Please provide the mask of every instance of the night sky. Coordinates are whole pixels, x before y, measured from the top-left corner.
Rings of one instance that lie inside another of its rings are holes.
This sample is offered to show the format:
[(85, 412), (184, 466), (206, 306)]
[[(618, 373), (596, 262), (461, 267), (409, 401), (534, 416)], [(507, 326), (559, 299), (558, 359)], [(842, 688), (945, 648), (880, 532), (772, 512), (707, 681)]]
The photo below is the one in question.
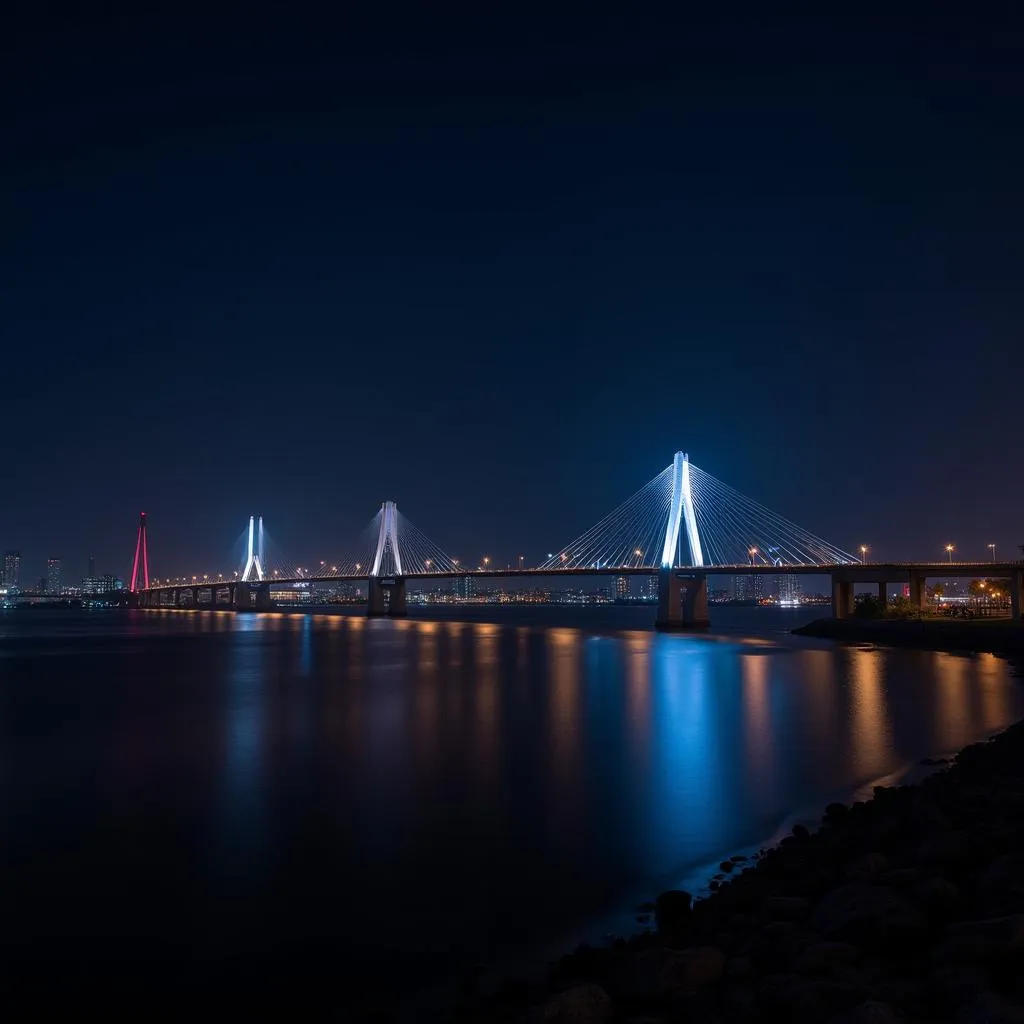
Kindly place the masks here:
[(940, 557), (948, 540), (967, 558), (1024, 543), (1019, 397), (1024, 367), (1023, 34), (1019, 15), (951, 19), (822, 13), (816, 19), (555, 16), (381, 12), (297, 23), (294, 5), (150, 9), (143, 3), (129, 15), (46, 16), (37, 8), (11, 17), (0, 36), (0, 382), (0, 548), (21, 547), (29, 580), (60, 556), (72, 581), (95, 553), (98, 570), (129, 574), (138, 511), (149, 513), (151, 565), (163, 575), (223, 567), (249, 513), (262, 511), (272, 538), (298, 562), (340, 553), (388, 498), (452, 556), (533, 562), (572, 539), (667, 465), (678, 448), (706, 471), (850, 551), (867, 542), (874, 558)]

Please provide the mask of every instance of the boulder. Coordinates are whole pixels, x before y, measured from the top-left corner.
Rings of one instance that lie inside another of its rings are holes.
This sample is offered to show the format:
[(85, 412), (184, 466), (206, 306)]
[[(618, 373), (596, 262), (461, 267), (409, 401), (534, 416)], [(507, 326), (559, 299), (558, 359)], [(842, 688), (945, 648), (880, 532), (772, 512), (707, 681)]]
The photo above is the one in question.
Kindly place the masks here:
[(967, 921), (949, 925), (944, 929), (941, 940), (934, 954), (937, 961), (943, 964), (977, 964), (989, 966), (1010, 961), (1024, 961), (1024, 915), (1016, 914), (977, 921)]
[(890, 1004), (875, 1000), (867, 1000), (848, 1012), (834, 1018), (833, 1024), (904, 1024), (904, 1020), (894, 1009)]
[(543, 1020), (552, 1024), (610, 1024), (614, 1015), (612, 1003), (606, 992), (597, 984), (583, 984), (563, 991), (549, 999), (543, 1006)]
[(904, 897), (887, 887), (856, 883), (849, 883), (832, 890), (816, 906), (811, 917), (811, 927), (825, 938), (851, 942), (856, 945), (868, 948), (892, 947), (918, 935), (924, 929), (921, 915)]
[(855, 946), (845, 942), (818, 942), (810, 945), (803, 950), (796, 963), (796, 968), (800, 973), (811, 974), (827, 974), (838, 968), (852, 966), (858, 959), (859, 955)]
[(677, 927), (689, 919), (692, 908), (693, 896), (684, 890), (668, 890), (657, 897), (655, 907), (656, 922), (659, 929), (669, 929)]
[(806, 918), (810, 912), (810, 905), (806, 899), (796, 896), (771, 896), (764, 901), (763, 910), (766, 917), (772, 920), (798, 921)]

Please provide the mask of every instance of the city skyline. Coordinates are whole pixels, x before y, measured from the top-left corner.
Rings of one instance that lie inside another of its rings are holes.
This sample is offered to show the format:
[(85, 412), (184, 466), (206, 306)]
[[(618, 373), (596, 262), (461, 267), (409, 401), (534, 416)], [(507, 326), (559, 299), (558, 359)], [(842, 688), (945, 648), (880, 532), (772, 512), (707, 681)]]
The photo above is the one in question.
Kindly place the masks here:
[[(0, 76), (16, 113), (3, 145), (5, 337), (5, 418), (0, 543), (22, 549), (36, 579), (56, 554), (74, 579), (86, 554), (124, 579), (130, 572), (133, 525), (142, 509), (151, 515), (153, 571), (222, 563), (245, 517), (257, 511), (300, 558), (328, 557), (391, 498), (443, 548), (466, 558), (540, 556), (575, 536), (683, 448), (722, 479), (849, 550), (868, 545), (874, 557), (931, 558), (949, 542), (967, 556), (1016, 549), (1024, 492), (992, 386), (1021, 378), (1019, 139), (1007, 130), (1024, 98), (1010, 15), (992, 21), (968, 46), (959, 20), (828, 12), (792, 19), (670, 11), (655, 24), (601, 17), (391, 19), (372, 14), (314, 39), (254, 7), (242, 22), (222, 14), (86, 14), (62, 27), (29, 8), (13, 14)], [(40, 415), (36, 383), (46, 380), (47, 415)]]

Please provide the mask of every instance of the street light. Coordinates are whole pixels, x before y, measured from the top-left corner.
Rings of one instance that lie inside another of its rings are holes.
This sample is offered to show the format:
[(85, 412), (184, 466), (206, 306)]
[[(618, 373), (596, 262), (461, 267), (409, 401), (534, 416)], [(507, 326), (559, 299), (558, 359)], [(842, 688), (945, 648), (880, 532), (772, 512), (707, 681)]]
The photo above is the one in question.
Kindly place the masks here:
[(750, 556), (751, 561), (751, 565), (754, 565), (755, 556), (757, 555), (758, 551), (757, 547), (751, 547), (748, 552)]
[(523, 569), (524, 556), (521, 553), (519, 556), (519, 570), (522, 571)]
[(987, 545), (991, 555), (991, 560), (994, 562), (996, 559), (996, 549), (997, 545), (995, 543), (991, 543)]
[(860, 550), (862, 558), (862, 563), (866, 562), (866, 555), (869, 549), (867, 545), (860, 545)]
[(947, 555), (948, 560), (951, 564), (952, 558), (952, 554), (955, 549), (954, 545), (948, 542), (945, 548)]
[(430, 571), (430, 567), (432, 563), (430, 559), (426, 559), (425, 563), (425, 567), (428, 573)]
[(487, 556), (483, 556), (483, 564), (485, 571), (491, 559)]

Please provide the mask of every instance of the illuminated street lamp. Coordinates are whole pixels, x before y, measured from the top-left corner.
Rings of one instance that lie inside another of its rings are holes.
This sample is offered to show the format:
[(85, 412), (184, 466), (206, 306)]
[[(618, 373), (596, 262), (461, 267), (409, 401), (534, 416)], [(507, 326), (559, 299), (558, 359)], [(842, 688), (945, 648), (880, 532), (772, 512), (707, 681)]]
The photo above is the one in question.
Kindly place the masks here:
[(485, 571), (489, 565), (490, 559), (488, 556), (484, 556), (483, 559), (483, 565)]
[(757, 547), (751, 547), (748, 553), (750, 557), (751, 561), (751, 565), (754, 565), (756, 555), (759, 553)]
[(524, 557), (521, 553), (519, 556), (519, 570), (522, 571), (523, 569)]
[(868, 546), (861, 544), (860, 549), (862, 563), (866, 561), (866, 555), (868, 551)]
[(430, 569), (432, 563), (430, 559), (425, 560), (425, 567), (428, 573), (429, 573)]
[(996, 549), (997, 545), (995, 543), (991, 543), (987, 545), (991, 555), (991, 560), (994, 562), (996, 559)]
[(945, 550), (947, 554), (948, 561), (951, 563), (952, 559), (952, 554), (956, 547), (951, 543), (946, 543)]

